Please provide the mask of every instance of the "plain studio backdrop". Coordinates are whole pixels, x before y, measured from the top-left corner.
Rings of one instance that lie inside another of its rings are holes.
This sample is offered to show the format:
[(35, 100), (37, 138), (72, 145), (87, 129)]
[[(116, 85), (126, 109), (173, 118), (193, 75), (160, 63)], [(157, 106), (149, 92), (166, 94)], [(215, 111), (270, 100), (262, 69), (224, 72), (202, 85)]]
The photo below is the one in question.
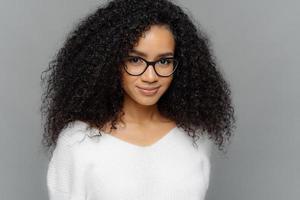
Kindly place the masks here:
[[(300, 55), (300, 2), (295, 0), (229, 0), (225, 1), (207, 0), (178, 0), (177, 3), (194, 16), (194, 18), (209, 36), (221, 70), (231, 86), (233, 101), (236, 108), (237, 128), (225, 155), (214, 150), (213, 154), (210, 186), (206, 200), (298, 200), (300, 195), (300, 158), (299, 154), (300, 138), (299, 130), (300, 126)], [(67, 34), (82, 17), (95, 10), (96, 6), (104, 2), (95, 0), (28, 0), (24, 1), (0, 0), (0, 59), (1, 63), (0, 86), (0, 200), (36, 200), (47, 199), (46, 174), (48, 159), (42, 150), (40, 144), (42, 133), (39, 109), (41, 96), (40, 75), (61, 45)]]

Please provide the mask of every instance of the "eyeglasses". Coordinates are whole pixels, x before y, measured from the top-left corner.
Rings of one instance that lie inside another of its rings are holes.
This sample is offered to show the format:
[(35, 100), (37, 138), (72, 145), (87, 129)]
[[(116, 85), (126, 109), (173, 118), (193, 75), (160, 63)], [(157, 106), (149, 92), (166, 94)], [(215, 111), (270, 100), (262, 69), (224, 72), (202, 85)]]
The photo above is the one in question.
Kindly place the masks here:
[(176, 69), (178, 65), (178, 61), (175, 58), (171, 57), (162, 58), (158, 60), (150, 62), (141, 57), (137, 56), (129, 56), (124, 59), (124, 68), (127, 73), (133, 76), (138, 76), (144, 73), (151, 64), (154, 68), (154, 70), (158, 76), (165, 77), (167, 77), (173, 74)]

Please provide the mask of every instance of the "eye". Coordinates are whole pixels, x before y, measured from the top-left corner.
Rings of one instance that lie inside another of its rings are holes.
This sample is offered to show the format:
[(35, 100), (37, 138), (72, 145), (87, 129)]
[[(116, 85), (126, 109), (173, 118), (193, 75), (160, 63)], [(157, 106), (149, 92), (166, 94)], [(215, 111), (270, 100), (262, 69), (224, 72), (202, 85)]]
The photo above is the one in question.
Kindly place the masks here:
[(159, 61), (159, 62), (164, 65), (164, 64), (168, 64), (173, 63), (171, 61), (173, 60), (170, 58), (164, 58)]
[(136, 64), (142, 63), (144, 61), (139, 57), (135, 56), (131, 56), (127, 58), (127, 60), (129, 63)]

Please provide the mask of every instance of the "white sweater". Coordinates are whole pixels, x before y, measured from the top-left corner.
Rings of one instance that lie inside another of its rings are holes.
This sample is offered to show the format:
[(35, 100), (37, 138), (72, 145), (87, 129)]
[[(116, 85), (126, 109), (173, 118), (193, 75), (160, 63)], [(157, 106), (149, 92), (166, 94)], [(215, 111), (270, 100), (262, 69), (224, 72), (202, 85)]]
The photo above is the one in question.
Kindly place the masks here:
[(87, 130), (88, 125), (84, 122), (80, 121), (75, 121), (67, 126), (59, 135), (58, 141), (48, 166), (47, 179), (48, 194), (50, 200), (204, 200), (209, 183), (210, 171), (210, 163), (209, 159), (211, 142), (207, 137), (202, 137), (197, 140), (198, 150), (192, 143), (192, 138), (186, 134), (182, 128), (174, 127), (171, 131), (157, 142), (149, 146), (140, 146), (130, 143), (108, 134), (97, 135), (96, 129)]

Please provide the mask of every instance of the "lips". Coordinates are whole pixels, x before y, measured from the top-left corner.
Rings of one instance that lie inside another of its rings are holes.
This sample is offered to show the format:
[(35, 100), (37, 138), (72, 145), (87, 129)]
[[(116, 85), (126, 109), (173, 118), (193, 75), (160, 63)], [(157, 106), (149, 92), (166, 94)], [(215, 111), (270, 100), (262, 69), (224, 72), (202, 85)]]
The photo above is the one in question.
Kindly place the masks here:
[(159, 87), (154, 87), (150, 88), (144, 87), (146, 88), (137, 87), (141, 93), (142, 94), (147, 96), (151, 96), (156, 94), (158, 90)]
[(148, 87), (142, 88), (144, 87), (137, 87), (144, 90), (151, 90), (149, 91), (154, 90), (155, 90), (159, 88), (160, 87), (147, 88)]

